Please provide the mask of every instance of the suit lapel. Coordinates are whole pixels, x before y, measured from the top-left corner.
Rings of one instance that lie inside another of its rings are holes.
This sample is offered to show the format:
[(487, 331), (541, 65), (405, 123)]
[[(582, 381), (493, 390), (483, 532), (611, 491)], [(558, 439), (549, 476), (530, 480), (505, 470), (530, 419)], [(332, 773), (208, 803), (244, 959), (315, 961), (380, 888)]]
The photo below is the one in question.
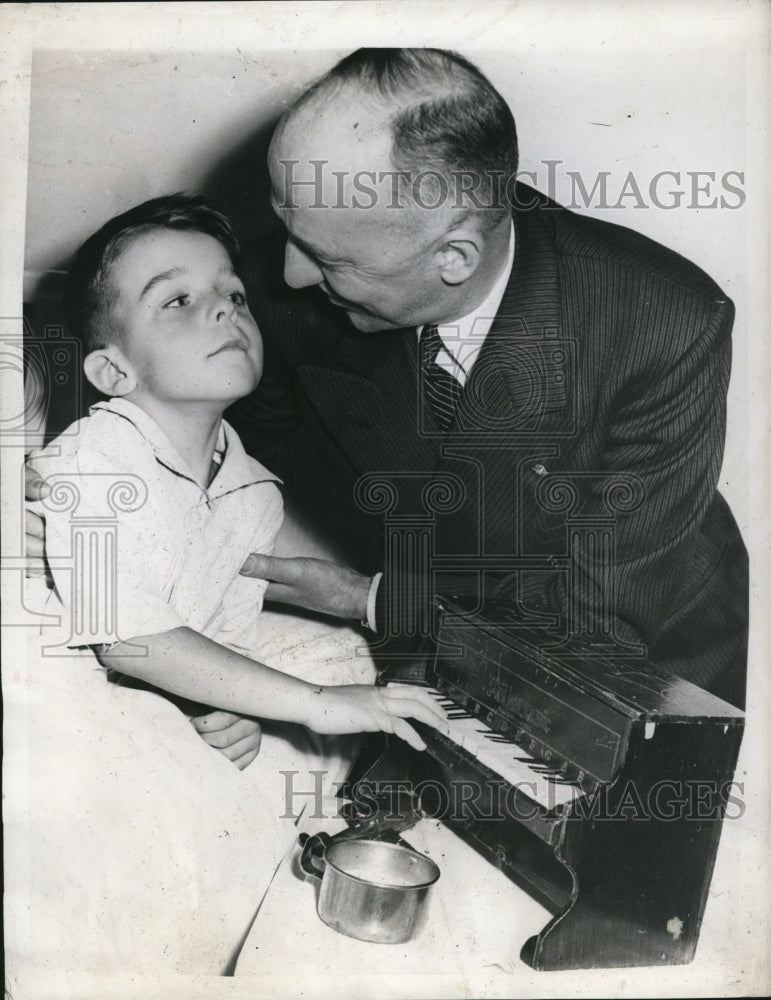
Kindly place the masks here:
[(414, 328), (375, 335), (354, 332), (341, 334), (335, 346), (333, 360), (330, 364), (304, 365), (298, 369), (299, 378), (320, 419), (327, 425), (332, 435), (348, 456), (357, 472), (374, 471), (423, 471), (435, 468), (441, 441), (416, 432), (418, 417), (418, 384), (416, 338)]
[(509, 331), (540, 338), (558, 334), (560, 324), (559, 305), (559, 280), (554, 237), (545, 224), (542, 211), (532, 210), (516, 210), (513, 215), (515, 231), (515, 259), (508, 285), (491, 330), (493, 334)]
[(499, 308), (462, 396), (454, 430), (462, 435), (509, 436), (537, 431), (547, 414), (566, 410), (569, 357), (560, 342), (560, 294), (558, 271), (553, 239), (538, 210), (514, 212), (515, 236), (515, 258), (512, 272)]

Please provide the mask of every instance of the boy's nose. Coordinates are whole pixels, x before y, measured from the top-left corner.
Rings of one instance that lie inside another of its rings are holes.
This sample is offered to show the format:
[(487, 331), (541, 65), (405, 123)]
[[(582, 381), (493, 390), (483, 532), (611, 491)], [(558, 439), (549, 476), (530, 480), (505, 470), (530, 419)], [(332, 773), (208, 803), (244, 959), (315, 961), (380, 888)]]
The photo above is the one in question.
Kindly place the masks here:
[(236, 318), (237, 310), (235, 305), (229, 298), (222, 296), (216, 296), (214, 301), (213, 310), (216, 322), (219, 324), (226, 318), (232, 321)]
[(300, 288), (318, 285), (324, 280), (324, 274), (311, 257), (295, 245), (289, 240), (286, 245), (285, 256), (284, 277), (287, 284), (293, 288)]

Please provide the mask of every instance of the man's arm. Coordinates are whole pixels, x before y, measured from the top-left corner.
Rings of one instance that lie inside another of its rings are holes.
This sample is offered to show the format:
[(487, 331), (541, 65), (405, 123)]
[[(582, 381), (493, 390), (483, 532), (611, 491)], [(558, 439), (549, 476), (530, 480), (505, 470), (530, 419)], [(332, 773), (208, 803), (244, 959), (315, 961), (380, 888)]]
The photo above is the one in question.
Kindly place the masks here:
[[(598, 479), (579, 514), (608, 516), (610, 504), (614, 520), (613, 559), (607, 584), (613, 591), (615, 620), (620, 633), (652, 647), (669, 617), (681, 602), (690, 582), (698, 585), (706, 581), (707, 569), (693, 563), (703, 523), (715, 498), (724, 449), (726, 422), (726, 397), (730, 370), (731, 336), (734, 310), (730, 300), (712, 302), (704, 327), (684, 341), (676, 357), (666, 358), (646, 378), (633, 381), (617, 405), (608, 429), (601, 471), (607, 475), (604, 483)], [(576, 592), (564, 596), (591, 615), (602, 570), (583, 545), (574, 554), (578, 569), (574, 575)], [(625, 473), (639, 485), (638, 495), (624, 488)], [(615, 494), (605, 491), (616, 474), (620, 485)], [(664, 329), (650, 332), (662, 339), (676, 334)], [(681, 317), (683, 327), (694, 321)]]
[(265, 595), (265, 599), (301, 607), (333, 616), (340, 619), (366, 621), (372, 579), (356, 571), (327, 560), (311, 557), (277, 557), (253, 552), (241, 568), (241, 575), (270, 581)]

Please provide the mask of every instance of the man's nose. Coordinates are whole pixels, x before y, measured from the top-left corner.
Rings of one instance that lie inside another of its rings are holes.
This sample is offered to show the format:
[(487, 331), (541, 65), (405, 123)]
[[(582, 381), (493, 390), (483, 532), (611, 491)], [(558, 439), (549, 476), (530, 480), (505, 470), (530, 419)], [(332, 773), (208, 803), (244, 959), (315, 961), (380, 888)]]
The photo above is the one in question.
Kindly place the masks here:
[(311, 257), (289, 241), (286, 246), (285, 255), (284, 277), (287, 284), (293, 288), (302, 288), (320, 284), (324, 278), (323, 273)]

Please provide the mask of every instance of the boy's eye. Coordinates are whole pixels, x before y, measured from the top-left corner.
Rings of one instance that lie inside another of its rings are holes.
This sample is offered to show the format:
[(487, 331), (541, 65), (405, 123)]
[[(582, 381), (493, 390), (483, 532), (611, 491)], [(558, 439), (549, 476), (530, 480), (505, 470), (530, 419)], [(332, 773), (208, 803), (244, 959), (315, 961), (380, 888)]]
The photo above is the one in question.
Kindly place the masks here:
[(245, 293), (241, 291), (234, 291), (229, 296), (231, 300), (235, 305), (240, 306), (245, 306), (247, 302)]
[(189, 304), (190, 298), (189, 294), (183, 294), (176, 297), (164, 304), (163, 308), (173, 308), (171, 309), (181, 308)]

